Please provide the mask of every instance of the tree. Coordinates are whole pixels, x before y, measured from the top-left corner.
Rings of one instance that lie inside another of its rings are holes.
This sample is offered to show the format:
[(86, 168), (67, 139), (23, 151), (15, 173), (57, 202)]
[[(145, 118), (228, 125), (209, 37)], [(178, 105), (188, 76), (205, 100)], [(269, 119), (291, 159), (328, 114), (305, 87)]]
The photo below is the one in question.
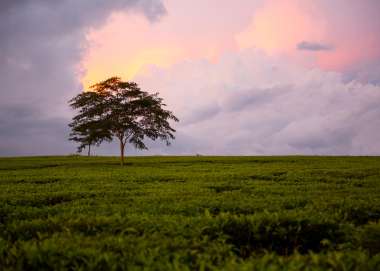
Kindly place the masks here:
[(104, 140), (111, 141), (111, 136), (107, 130), (99, 129), (96, 122), (92, 122), (80, 124), (75, 121), (69, 124), (72, 129), (69, 140), (75, 141), (80, 143), (77, 150), (80, 154), (87, 146), (88, 150), (88, 157), (91, 153), (91, 146), (94, 145), (99, 146)]
[[(78, 115), (73, 118), (73, 123), (79, 123), (71, 126), (73, 131), (74, 137), (78, 135), (79, 140), (75, 140), (82, 144), (91, 138), (94, 143), (99, 144), (104, 140), (112, 140), (115, 138), (119, 140), (120, 150), (121, 165), (124, 165), (124, 159), (125, 147), (128, 142), (136, 148), (141, 149), (148, 149), (144, 142), (145, 138), (153, 140), (159, 139), (169, 145), (171, 140), (175, 138), (174, 135), (175, 130), (171, 127), (169, 121), (178, 121), (172, 112), (164, 109), (165, 105), (157, 93), (151, 94), (140, 89), (136, 83), (132, 82), (123, 82), (119, 77), (112, 77), (108, 79), (92, 86), (90, 92), (85, 92), (78, 95), (69, 101), (71, 107), (80, 110)], [(75, 130), (72, 127), (80, 127)]]
[(72, 129), (69, 140), (75, 141), (81, 144), (76, 148), (79, 153), (83, 151), (84, 148), (88, 147), (88, 156), (90, 156), (91, 150), (91, 146), (94, 145), (99, 146), (104, 140), (111, 141), (112, 137), (110, 133), (103, 124), (105, 123), (97, 117), (97, 111), (93, 111), (94, 108), (101, 103), (100, 97), (96, 93), (92, 92), (85, 92), (79, 95), (78, 95), (69, 101), (71, 106), (75, 109), (80, 109), (80, 113), (74, 117), (72, 122), (68, 125)]

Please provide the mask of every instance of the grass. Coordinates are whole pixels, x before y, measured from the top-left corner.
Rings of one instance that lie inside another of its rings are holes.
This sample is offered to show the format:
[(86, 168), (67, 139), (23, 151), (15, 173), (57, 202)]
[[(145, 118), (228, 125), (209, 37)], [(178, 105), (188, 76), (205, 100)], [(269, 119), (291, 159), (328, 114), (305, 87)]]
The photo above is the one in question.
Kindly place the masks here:
[(380, 270), (380, 157), (139, 157), (127, 158), (127, 165), (120, 168), (118, 158), (98, 157), (50, 157), (0, 158), (0, 270), (328, 270)]

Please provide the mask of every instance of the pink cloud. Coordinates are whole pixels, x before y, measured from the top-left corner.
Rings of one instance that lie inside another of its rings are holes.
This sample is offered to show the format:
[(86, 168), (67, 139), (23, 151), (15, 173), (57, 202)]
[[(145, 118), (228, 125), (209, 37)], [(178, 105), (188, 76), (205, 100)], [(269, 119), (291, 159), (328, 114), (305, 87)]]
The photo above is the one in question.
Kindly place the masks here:
[[(379, 18), (375, 11), (380, 9), (379, 1), (372, 0), (357, 1), (353, 0), (343, 1), (282, 0), (256, 1), (241, 0), (237, 3), (230, 1), (183, 1), (165, 0), (167, 15), (157, 22), (152, 23), (141, 17), (125, 13), (115, 13), (109, 20), (107, 24), (100, 28), (94, 29), (88, 34), (89, 48), (83, 63), (87, 73), (83, 81), (87, 85), (106, 76), (118, 74), (130, 80), (148, 65), (155, 65), (166, 67), (184, 59), (206, 59), (215, 61), (225, 52), (233, 52), (252, 47), (260, 49), (271, 55), (282, 55), (292, 61), (312, 67), (316, 66), (327, 70), (342, 71), (351, 70), (358, 65), (380, 58), (380, 37), (377, 33), (380, 28)], [(332, 50), (297, 50), (298, 44), (315, 44)]]
[(103, 27), (92, 29), (88, 35), (88, 48), (87, 53), (83, 61), (83, 66), (88, 72), (83, 80), (85, 85), (116, 73), (127, 79), (131, 79), (146, 66), (154, 64), (163, 67), (173, 64), (178, 61), (186, 59), (197, 59), (201, 58), (215, 60), (224, 52), (237, 50), (237, 46), (233, 35), (248, 23), (254, 9), (258, 4), (254, 1), (242, 0), (239, 5), (227, 0), (219, 1), (214, 0), (205, 2), (201, 0), (189, 1), (183, 1), (165, 0), (167, 14), (159, 21), (152, 23), (141, 17), (128, 13), (114, 13)]
[[(272, 0), (264, 3), (255, 13), (249, 26), (235, 37), (241, 48), (257, 47), (271, 54), (284, 54), (296, 60), (307, 58), (313, 59), (314, 65), (327, 70), (343, 71), (351, 69), (357, 65), (380, 57), (380, 38), (377, 32), (380, 27), (379, 17), (375, 10), (380, 10), (380, 2), (371, 0), (357, 1), (339, 1), (283, 0)], [(332, 50), (314, 50), (299, 52), (295, 51), (300, 43), (318, 44)]]

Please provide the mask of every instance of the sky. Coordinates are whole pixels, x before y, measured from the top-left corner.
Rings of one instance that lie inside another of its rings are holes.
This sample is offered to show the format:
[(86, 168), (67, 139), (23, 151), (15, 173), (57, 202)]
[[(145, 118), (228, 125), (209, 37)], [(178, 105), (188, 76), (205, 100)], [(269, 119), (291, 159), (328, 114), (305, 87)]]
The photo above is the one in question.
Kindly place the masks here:
[[(170, 147), (158, 142), (149, 142), (150, 151), (136, 151), (131, 146), (125, 151), (132, 155), (281, 155), (294, 154), (317, 155), (380, 155), (380, 16), (380, 2), (376, 0), (238, 0), (234, 1), (220, 0), (108, 0), (63, 0), (59, 1), (31, 0), (2, 0), (0, 4), (0, 156), (72, 154), (77, 150), (75, 144), (68, 141), (68, 124), (75, 113), (69, 108), (67, 101), (93, 84), (112, 76), (119, 76), (123, 79), (137, 82), (144, 91), (160, 93), (169, 108), (181, 121), (173, 124), (177, 138)], [(118, 146), (116, 142), (94, 149), (97, 155), (118, 155)]]

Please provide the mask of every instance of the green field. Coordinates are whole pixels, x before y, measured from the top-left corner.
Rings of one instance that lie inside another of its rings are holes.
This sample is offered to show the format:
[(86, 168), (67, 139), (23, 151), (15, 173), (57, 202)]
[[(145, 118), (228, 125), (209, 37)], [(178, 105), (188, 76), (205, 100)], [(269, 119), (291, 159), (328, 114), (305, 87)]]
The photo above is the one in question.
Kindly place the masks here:
[(128, 157), (126, 166), (121, 167), (117, 158), (65, 156), (60, 157), (0, 158), (0, 270), (329, 270), (380, 270), (380, 157), (153, 157)]

